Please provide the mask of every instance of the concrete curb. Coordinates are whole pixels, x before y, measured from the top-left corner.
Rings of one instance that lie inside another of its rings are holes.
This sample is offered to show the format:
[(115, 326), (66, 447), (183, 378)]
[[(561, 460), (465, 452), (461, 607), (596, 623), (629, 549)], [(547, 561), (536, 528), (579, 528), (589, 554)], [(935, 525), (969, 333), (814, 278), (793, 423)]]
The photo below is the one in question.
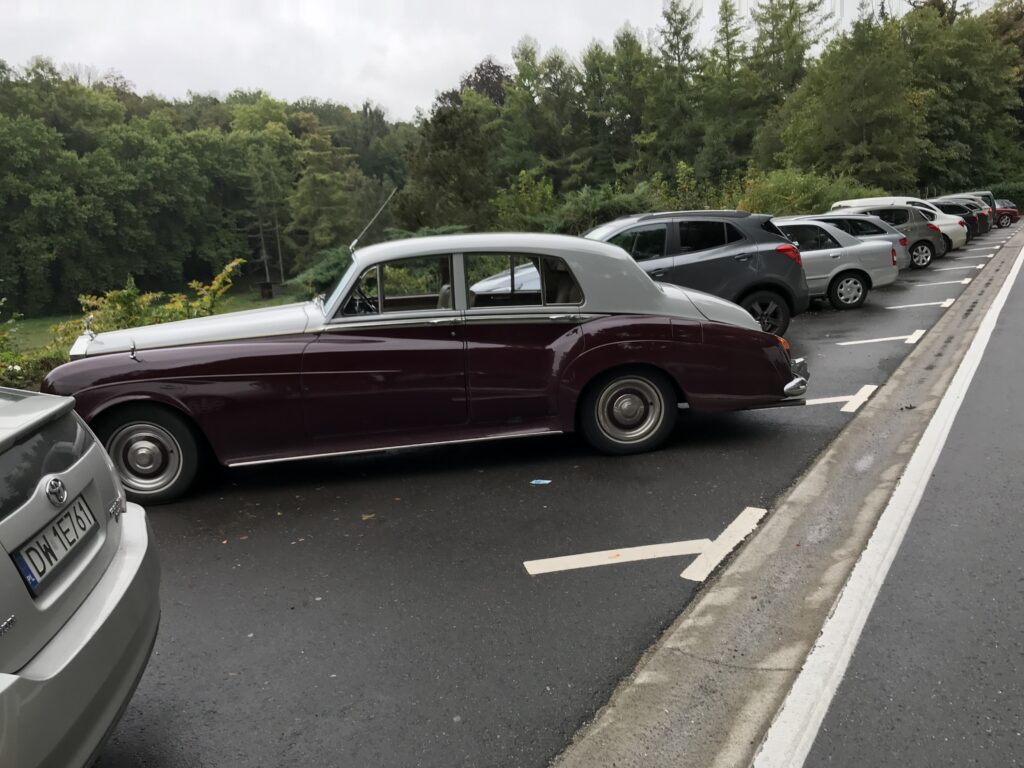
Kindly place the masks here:
[(977, 330), (986, 310), (1002, 285), (1024, 237), (1023, 229), (1001, 250), (789, 492), (780, 499), (766, 521), (643, 658), (632, 676), (621, 684), (610, 701), (552, 764), (558, 768), (693, 766), (720, 768), (749, 765), (888, 501), (894, 487)]

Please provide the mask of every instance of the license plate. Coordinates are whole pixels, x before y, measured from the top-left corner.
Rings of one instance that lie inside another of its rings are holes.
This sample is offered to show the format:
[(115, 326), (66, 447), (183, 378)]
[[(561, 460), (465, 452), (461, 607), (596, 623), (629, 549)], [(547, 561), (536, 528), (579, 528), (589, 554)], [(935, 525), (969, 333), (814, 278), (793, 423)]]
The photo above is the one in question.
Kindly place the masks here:
[(13, 558), (24, 580), (35, 595), (59, 568), (60, 563), (70, 556), (85, 538), (98, 524), (84, 499), (78, 497), (19, 549), (15, 553)]

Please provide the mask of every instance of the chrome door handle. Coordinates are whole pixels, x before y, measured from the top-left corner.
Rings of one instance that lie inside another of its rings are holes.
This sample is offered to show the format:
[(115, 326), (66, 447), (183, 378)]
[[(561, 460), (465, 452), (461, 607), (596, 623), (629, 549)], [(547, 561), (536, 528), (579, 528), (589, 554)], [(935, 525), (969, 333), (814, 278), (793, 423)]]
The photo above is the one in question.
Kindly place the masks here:
[(739, 254), (732, 257), (738, 261), (744, 261), (748, 260), (752, 258), (752, 254)]
[(666, 273), (666, 269), (660, 269), (652, 271), (650, 274), (651, 277), (663, 277)]
[(448, 324), (457, 324), (463, 320), (457, 317), (447, 317), (445, 318), (437, 318), (429, 320), (429, 324), (435, 325)]
[(840, 252), (833, 252), (830, 254), (831, 258), (836, 259), (841, 258), (842, 254), (841, 250)]
[(568, 314), (552, 314), (554, 315), (549, 315), (547, 319), (550, 321), (557, 321), (561, 320), (574, 319), (574, 315)]

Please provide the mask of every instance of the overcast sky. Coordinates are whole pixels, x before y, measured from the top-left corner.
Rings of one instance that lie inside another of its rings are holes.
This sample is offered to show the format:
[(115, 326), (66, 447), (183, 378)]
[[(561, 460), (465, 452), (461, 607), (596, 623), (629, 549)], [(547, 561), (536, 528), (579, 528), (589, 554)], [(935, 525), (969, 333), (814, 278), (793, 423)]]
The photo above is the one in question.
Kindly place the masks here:
[(180, 99), (187, 91), (227, 93), (236, 88), (261, 88), (286, 101), (310, 95), (355, 105), (369, 98), (383, 105), (393, 118), (411, 118), (416, 107), (428, 107), (437, 92), (456, 85), (461, 75), (489, 53), (502, 63), (510, 63), (512, 47), (526, 34), (535, 38), (544, 50), (557, 46), (576, 56), (594, 39), (609, 40), (627, 21), (645, 32), (659, 23), (662, 0), (289, 0), (0, 0), (0, 57), (13, 65), (24, 65), (32, 56), (45, 55), (60, 64), (92, 65), (101, 72), (115, 68), (142, 90)]
[[(170, 98), (185, 98), (187, 91), (224, 95), (236, 88), (261, 88), (286, 101), (310, 95), (356, 105), (368, 98), (384, 106), (394, 120), (411, 118), (417, 107), (427, 108), (437, 93), (456, 85), (461, 76), (487, 55), (510, 64), (512, 47), (527, 34), (545, 50), (557, 47), (577, 57), (592, 40), (609, 41), (626, 22), (645, 33), (659, 25), (664, 0), (317, 0), (0, 0), (0, 58), (18, 67), (39, 54), (63, 64), (92, 66), (100, 73), (115, 68), (143, 92), (152, 91)], [(699, 9), (704, 4), (701, 38), (709, 41), (719, 0), (692, 0)], [(837, 14), (849, 18), (856, 12), (857, 0), (827, 0)], [(737, 4), (746, 17), (752, 0), (739, 0)], [(907, 0), (889, 0), (890, 9), (905, 6)]]

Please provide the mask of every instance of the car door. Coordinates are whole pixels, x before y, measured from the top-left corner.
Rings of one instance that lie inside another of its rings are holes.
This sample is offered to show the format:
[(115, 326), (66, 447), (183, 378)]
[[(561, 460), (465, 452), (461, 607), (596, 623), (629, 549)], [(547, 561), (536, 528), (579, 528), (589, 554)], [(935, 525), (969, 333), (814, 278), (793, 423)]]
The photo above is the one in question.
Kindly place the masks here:
[(826, 293), (830, 277), (842, 263), (843, 250), (839, 243), (823, 228), (813, 223), (777, 223), (778, 227), (796, 244), (801, 254), (809, 291), (812, 296), (820, 296)]
[(720, 219), (685, 218), (674, 222), (677, 248), (673, 254), (672, 265), (664, 279), (669, 282), (724, 297), (736, 297), (756, 279), (759, 266), (756, 244), (744, 236), (737, 227)]
[(426, 439), (467, 423), (468, 411), (462, 314), (453, 302), (453, 255), (445, 254), (394, 260), (366, 267), (336, 313), (303, 355), (301, 376), (305, 428), (317, 451), (342, 451), (404, 442), (404, 436)]
[(472, 252), (461, 255), (464, 272), (466, 362), (470, 420), (474, 428), (486, 427), (497, 432), (518, 430), (555, 428), (558, 412), (558, 389), (562, 371), (582, 350), (583, 341), (579, 326), (583, 297), (578, 282), (562, 259), (553, 256), (519, 253)]

